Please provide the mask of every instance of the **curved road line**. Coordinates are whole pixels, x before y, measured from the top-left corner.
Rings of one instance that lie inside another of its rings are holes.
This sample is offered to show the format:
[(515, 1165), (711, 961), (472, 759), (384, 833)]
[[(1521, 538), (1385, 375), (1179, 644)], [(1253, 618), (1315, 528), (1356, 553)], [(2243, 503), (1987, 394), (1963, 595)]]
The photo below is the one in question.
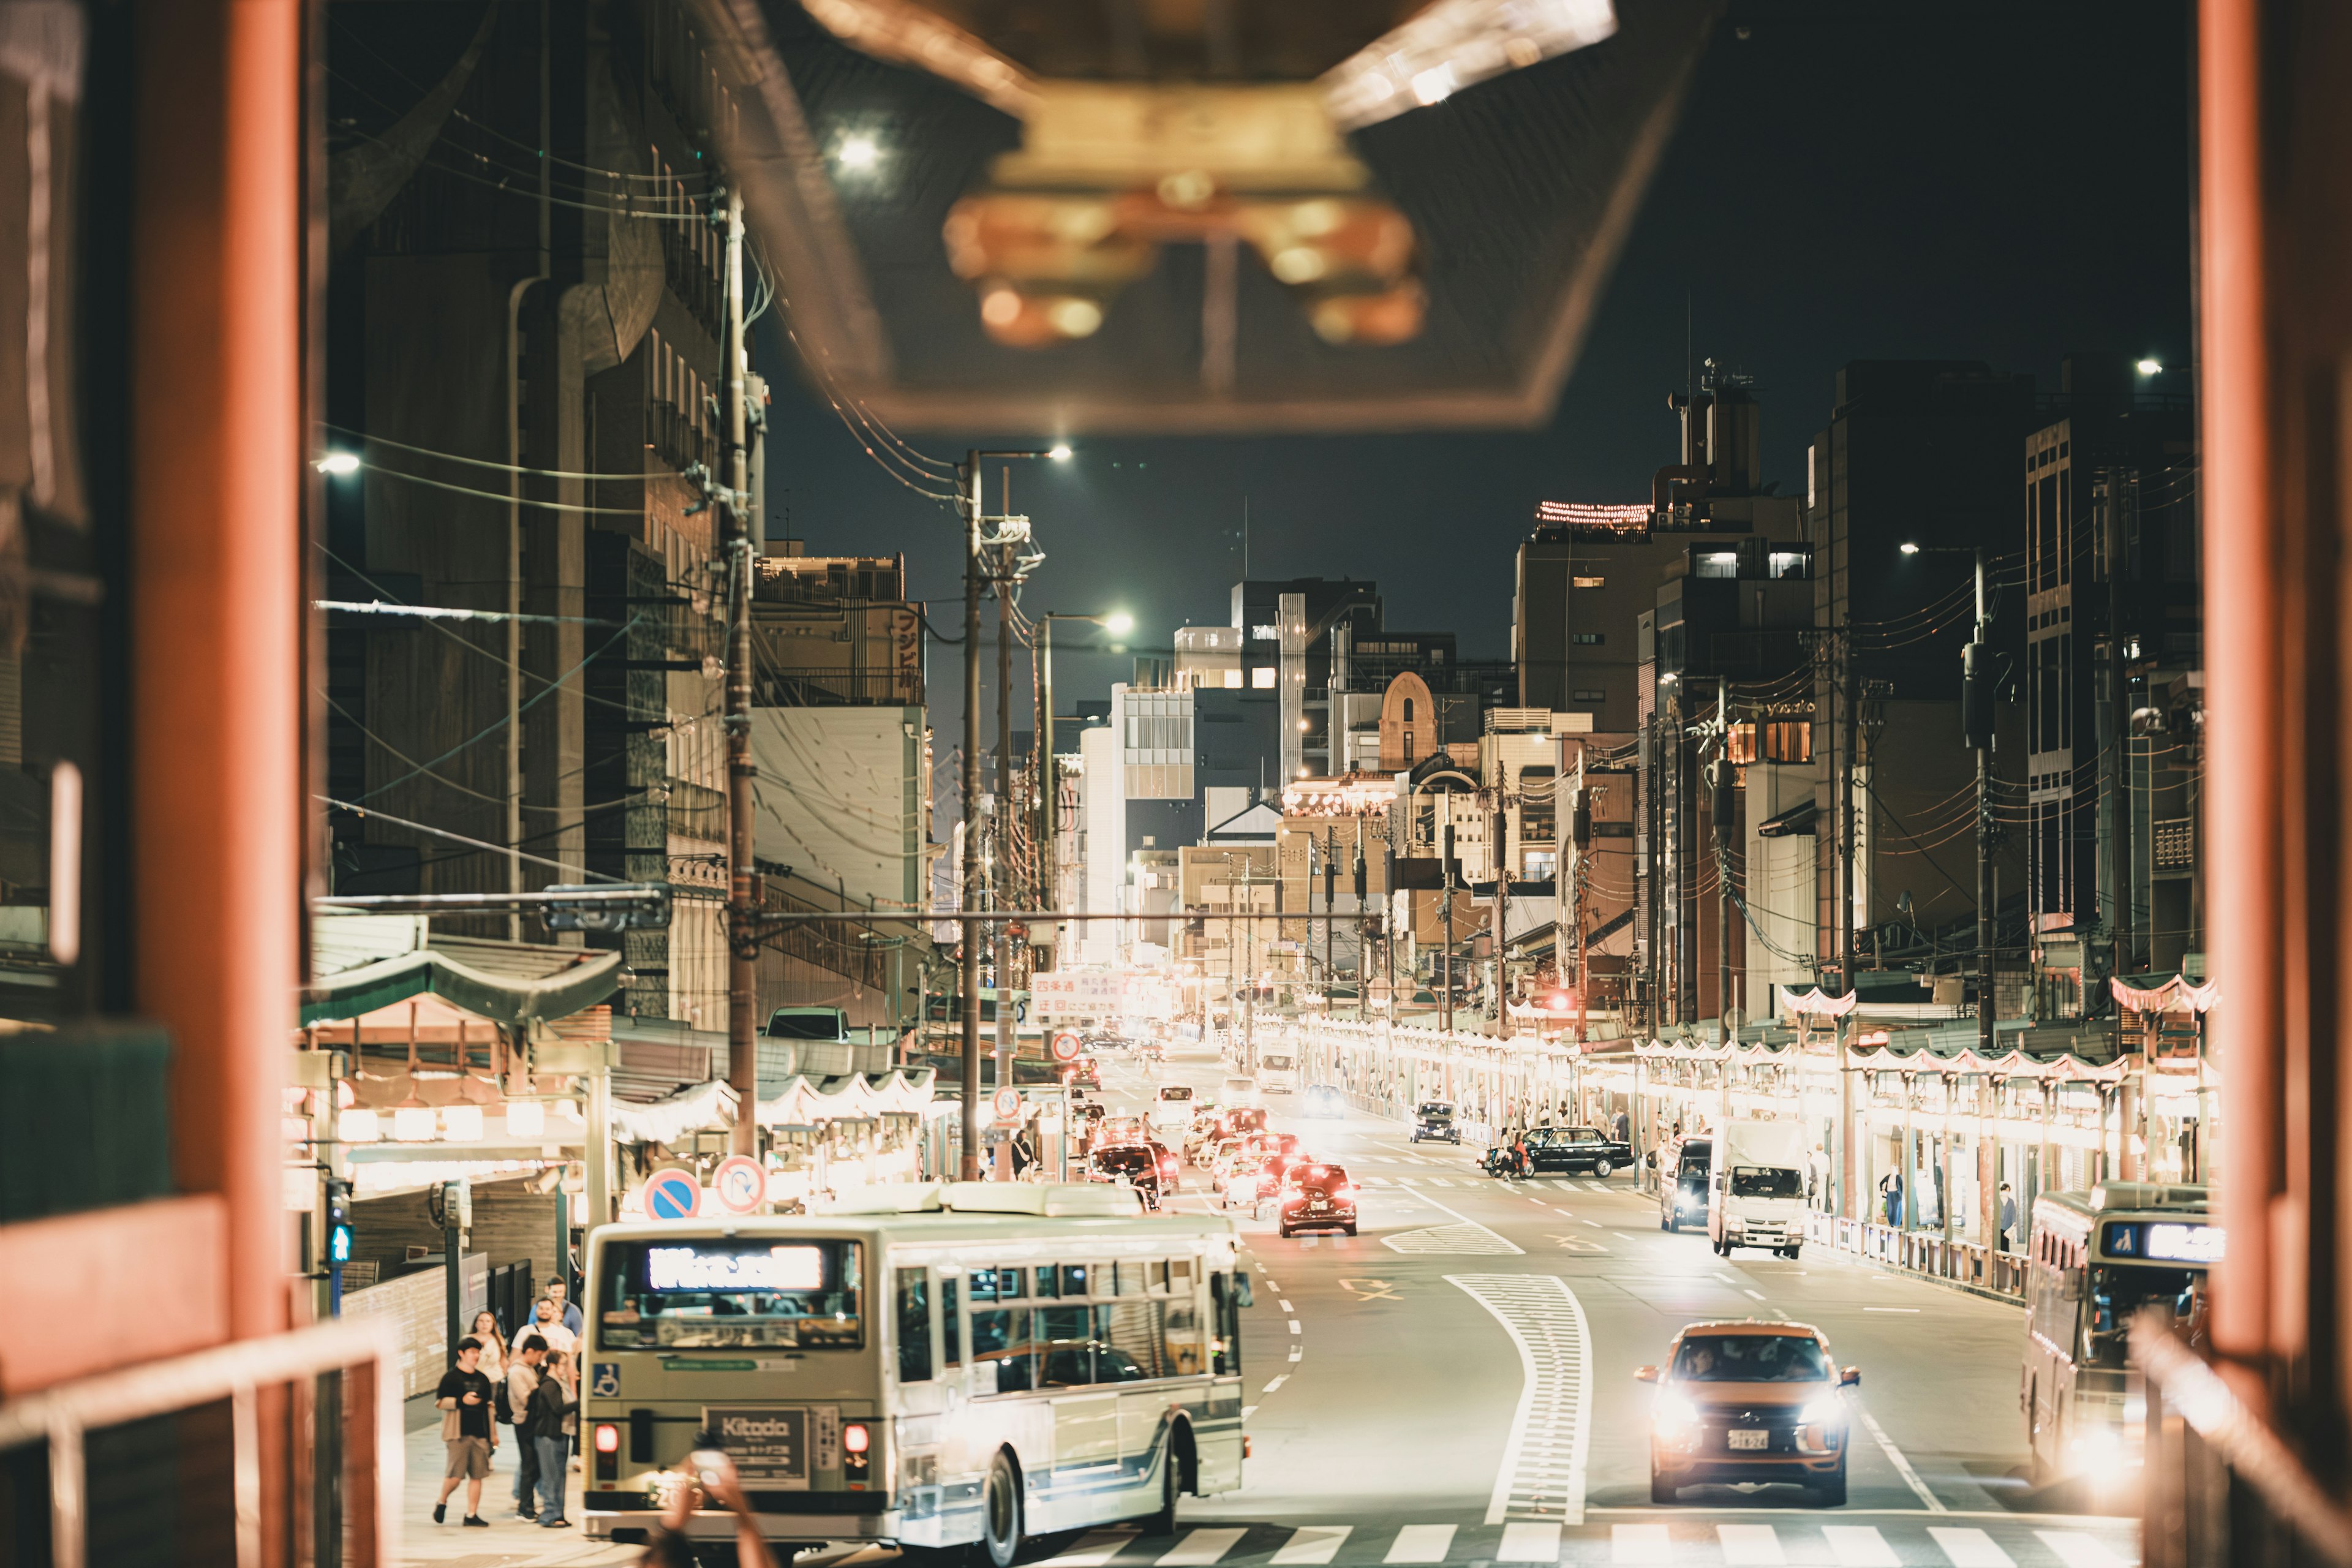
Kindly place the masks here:
[[(1503, 1523), (1507, 1517), (1570, 1525), (1584, 1523), (1592, 1381), (1591, 1334), (1580, 1300), (1562, 1278), (1538, 1275), (1463, 1275), (1444, 1277), (1486, 1309), (1503, 1328), (1520, 1354), (1524, 1384), (1486, 1518), (1486, 1524)], [(1543, 1433), (1531, 1444), (1539, 1405), (1543, 1418)], [(1540, 1361), (1529, 1331), (1543, 1342)], [(1517, 1500), (1524, 1490), (1530, 1501)], [(1542, 1450), (1531, 1458), (1531, 1446)]]

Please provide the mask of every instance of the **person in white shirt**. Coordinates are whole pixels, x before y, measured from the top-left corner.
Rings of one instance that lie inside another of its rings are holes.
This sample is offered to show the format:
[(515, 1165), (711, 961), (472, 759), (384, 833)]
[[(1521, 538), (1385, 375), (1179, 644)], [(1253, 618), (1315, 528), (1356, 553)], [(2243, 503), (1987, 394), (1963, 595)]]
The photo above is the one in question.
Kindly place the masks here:
[(558, 1303), (552, 1298), (541, 1297), (535, 1305), (536, 1319), (525, 1332), (536, 1333), (545, 1340), (549, 1349), (569, 1352), (575, 1348), (576, 1335), (562, 1322)]

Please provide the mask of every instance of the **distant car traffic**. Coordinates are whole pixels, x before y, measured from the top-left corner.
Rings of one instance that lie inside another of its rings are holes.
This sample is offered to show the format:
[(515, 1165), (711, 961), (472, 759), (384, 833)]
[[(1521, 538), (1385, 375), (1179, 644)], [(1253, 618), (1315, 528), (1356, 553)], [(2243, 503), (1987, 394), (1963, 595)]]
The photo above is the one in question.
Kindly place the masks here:
[(1277, 1195), (1279, 1233), (1285, 1239), (1302, 1231), (1335, 1229), (1352, 1237), (1358, 1233), (1358, 1190), (1341, 1165), (1302, 1160), (1289, 1168)]
[(1328, 1084), (1316, 1084), (1308, 1088), (1302, 1096), (1301, 1111), (1306, 1117), (1331, 1119), (1344, 1118), (1346, 1109), (1344, 1099), (1338, 1087)]
[(1442, 1141), (1459, 1145), (1462, 1141), (1461, 1130), (1454, 1118), (1454, 1108), (1449, 1101), (1426, 1101), (1417, 1107), (1409, 1142), (1415, 1143), (1424, 1141)]
[(1097, 1148), (1089, 1157), (1087, 1174), (1090, 1181), (1108, 1183), (1126, 1182), (1142, 1194), (1147, 1207), (1158, 1208), (1162, 1192), (1159, 1163), (1150, 1146), (1138, 1143)]
[(1662, 1505), (1677, 1501), (1681, 1489), (1697, 1484), (1792, 1483), (1805, 1487), (1817, 1505), (1843, 1506), (1847, 1495), (1848, 1409), (1841, 1390), (1861, 1381), (1857, 1368), (1836, 1369), (1825, 1336), (1809, 1324), (1745, 1321), (1692, 1324), (1676, 1335), (1663, 1366), (1637, 1368), (1636, 1379), (1657, 1384), (1651, 1444), (1652, 1500)]
[(1192, 1117), (1195, 1108), (1194, 1093), (1191, 1086), (1182, 1084), (1162, 1084), (1156, 1089), (1149, 1120), (1154, 1128), (1171, 1131), (1182, 1128)]
[(1712, 1153), (1712, 1140), (1706, 1136), (1685, 1136), (1669, 1144), (1662, 1157), (1659, 1191), (1661, 1229), (1678, 1233), (1685, 1223), (1706, 1224)]
[(1070, 1086), (1100, 1089), (1103, 1083), (1098, 1060), (1093, 1056), (1081, 1055), (1074, 1059), (1064, 1071), (1064, 1081)]

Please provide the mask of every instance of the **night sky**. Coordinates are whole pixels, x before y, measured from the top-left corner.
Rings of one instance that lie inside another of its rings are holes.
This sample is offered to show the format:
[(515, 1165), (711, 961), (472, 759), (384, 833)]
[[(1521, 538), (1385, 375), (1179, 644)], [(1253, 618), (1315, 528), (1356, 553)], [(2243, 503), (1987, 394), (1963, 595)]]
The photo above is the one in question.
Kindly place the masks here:
[[(1651, 470), (1677, 458), (1666, 395), (1685, 384), (1686, 300), (1696, 356), (1753, 377), (1763, 409), (1766, 479), (1801, 487), (1806, 441), (1828, 418), (1839, 364), (1861, 358), (1978, 358), (2057, 389), (2061, 358), (2074, 349), (2154, 355), (2170, 367), (2155, 389), (2189, 391), (2189, 63), (2186, 6), (2176, 0), (2050, 0), (1934, 5), (1830, 2), (1736, 5), (1696, 70), (1680, 124), (1551, 423), (1542, 431), (1259, 439), (1086, 439), (1070, 465), (1023, 464), (1013, 472), (1013, 506), (1031, 516), (1049, 559), (1022, 600), (1030, 611), (1131, 611), (1137, 644), (1165, 644), (1173, 626), (1227, 622), (1244, 495), (1252, 516), (1250, 574), (1375, 578), (1394, 628), (1455, 631), (1465, 658), (1507, 655), (1513, 552), (1539, 501), (1646, 500)], [(777, 390), (768, 496), (813, 553), (907, 552), (917, 595), (952, 600), (960, 593), (953, 523), (874, 465), (815, 395), (795, 381)], [(1057, 632), (1056, 686), (1064, 700), (1102, 698), (1127, 661), (1074, 656), (1076, 628)], [(932, 715), (944, 754), (960, 730), (955, 650), (932, 646)], [(971, 445), (1034, 445), (1031, 435), (902, 431), (924, 453), (952, 459)], [(787, 361), (789, 347), (772, 331), (759, 345), (771, 368)]]

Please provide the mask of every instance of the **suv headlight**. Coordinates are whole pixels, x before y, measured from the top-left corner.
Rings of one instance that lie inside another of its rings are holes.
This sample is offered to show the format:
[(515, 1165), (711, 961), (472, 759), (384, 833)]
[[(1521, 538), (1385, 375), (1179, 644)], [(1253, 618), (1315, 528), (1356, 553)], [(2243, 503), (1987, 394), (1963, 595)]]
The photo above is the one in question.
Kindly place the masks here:
[(1800, 1425), (1832, 1428), (1842, 1425), (1844, 1417), (1844, 1410), (1842, 1403), (1833, 1394), (1813, 1401), (1803, 1407), (1800, 1414)]

